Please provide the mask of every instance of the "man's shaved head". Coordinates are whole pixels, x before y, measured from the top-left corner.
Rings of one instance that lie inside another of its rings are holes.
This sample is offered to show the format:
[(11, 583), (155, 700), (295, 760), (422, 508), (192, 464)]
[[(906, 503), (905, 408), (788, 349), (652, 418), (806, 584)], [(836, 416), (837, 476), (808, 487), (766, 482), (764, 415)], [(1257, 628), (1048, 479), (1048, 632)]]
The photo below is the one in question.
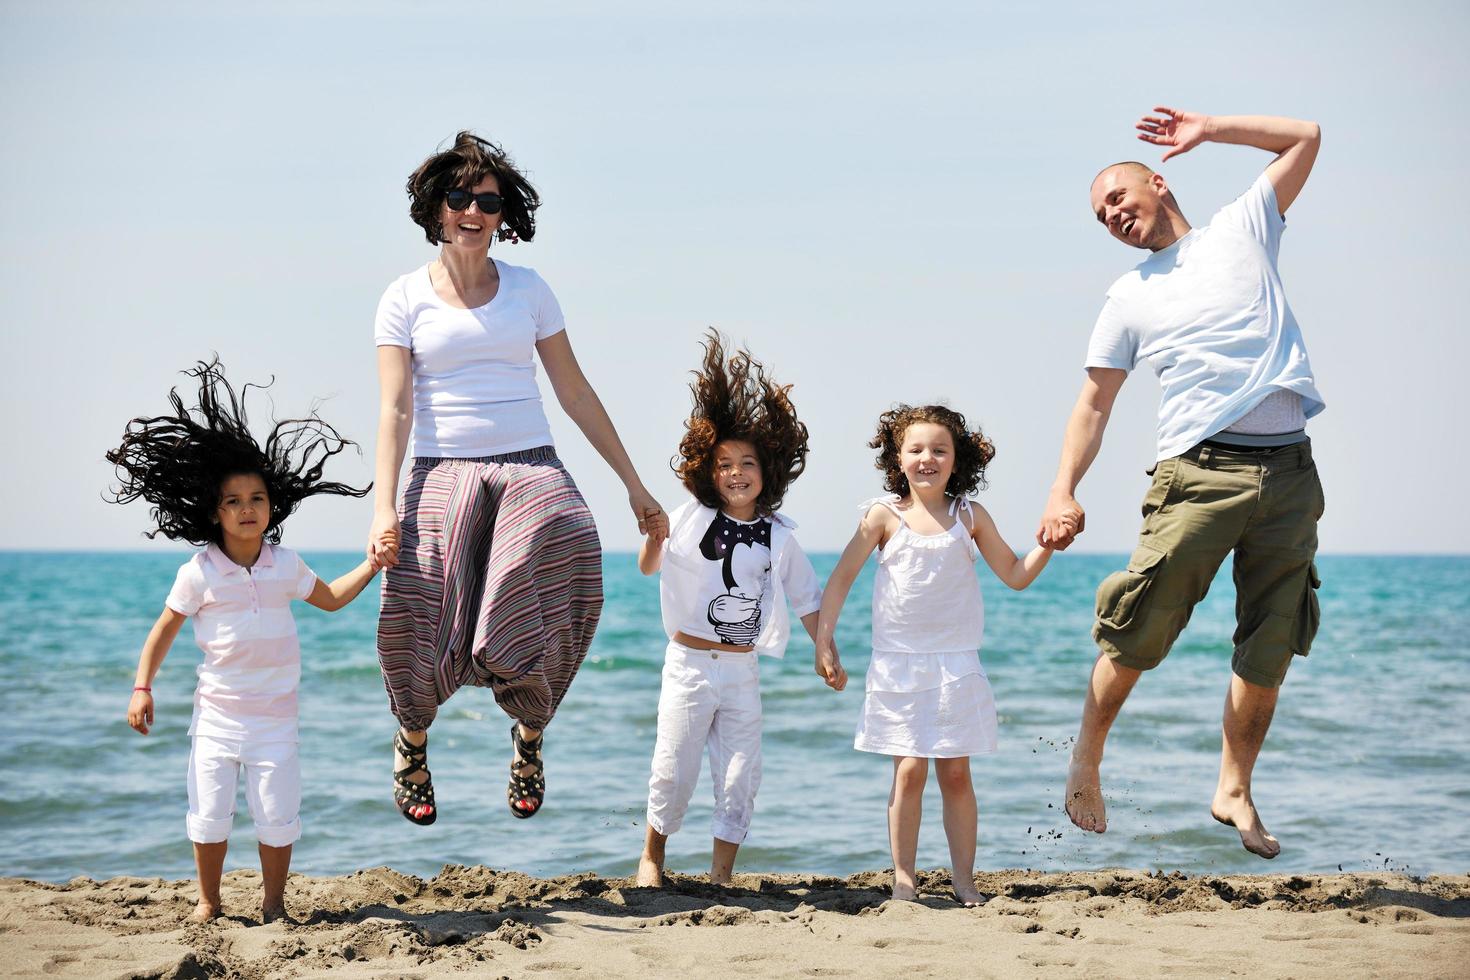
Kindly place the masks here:
[(1155, 171), (1143, 163), (1135, 161), (1123, 161), (1108, 165), (1100, 170), (1094, 178), (1093, 185), (1105, 174), (1116, 169), (1131, 177), (1146, 181), (1154, 175)]
[(1163, 177), (1145, 164), (1135, 161), (1122, 161), (1106, 166), (1094, 177), (1089, 195), (1093, 212), (1113, 237), (1133, 247), (1157, 250), (1175, 241), (1189, 227)]

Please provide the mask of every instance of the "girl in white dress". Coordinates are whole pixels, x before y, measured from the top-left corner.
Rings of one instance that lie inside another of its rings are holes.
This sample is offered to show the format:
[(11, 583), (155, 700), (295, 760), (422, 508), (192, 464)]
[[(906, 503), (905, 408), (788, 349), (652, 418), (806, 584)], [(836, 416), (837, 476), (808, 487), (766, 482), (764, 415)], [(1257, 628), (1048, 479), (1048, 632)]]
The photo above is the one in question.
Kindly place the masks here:
[(968, 430), (964, 417), (944, 406), (900, 406), (882, 415), (873, 446), (890, 495), (865, 502), (859, 526), (824, 588), (816, 644), (816, 670), (825, 677), (840, 669), (834, 638), (840, 610), (862, 566), (875, 548), (880, 552), (873, 597), (872, 655), (854, 747), (893, 757), (893, 782), (887, 814), (894, 871), (893, 897), (910, 900), (916, 896), (915, 860), (923, 791), (931, 758), (936, 760), (956, 899), (969, 907), (982, 901), (972, 879), (978, 817), (968, 758), (995, 750), (997, 721), (992, 693), (978, 654), (983, 631), (983, 605), (974, 563), (981, 556), (1007, 587), (1022, 590), (1040, 574), (1051, 553), (1039, 546), (1020, 559), (1005, 542), (986, 510), (968, 498), (980, 486), (995, 449), (979, 430)]

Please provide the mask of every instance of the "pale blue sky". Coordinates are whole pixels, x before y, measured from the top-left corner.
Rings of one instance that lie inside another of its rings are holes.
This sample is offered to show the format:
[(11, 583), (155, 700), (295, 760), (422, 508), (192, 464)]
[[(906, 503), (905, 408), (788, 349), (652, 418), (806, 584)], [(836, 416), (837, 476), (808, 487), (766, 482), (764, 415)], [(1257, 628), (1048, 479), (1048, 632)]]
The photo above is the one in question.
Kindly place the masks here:
[[(984, 499), (1013, 547), (1029, 541), (1055, 467), (1062, 426), (1080, 384), (1086, 339), (1107, 284), (1140, 257), (1107, 237), (1088, 212), (1087, 183), (1103, 163), (1159, 153), (1133, 138), (1133, 121), (1156, 103), (1215, 113), (1265, 112), (1315, 119), (1325, 132), (1317, 170), (1291, 214), (1280, 266), (1329, 408), (1311, 426), (1329, 502), (1321, 539), (1327, 551), (1470, 551), (1470, 528), (1452, 512), (1470, 472), (1463, 449), (1467, 226), (1468, 8), (1461, 2), (1400, 4), (1048, 5), (751, 3), (705, 12), (681, 3), (110, 4), (59, 2), (0, 7), (0, 288), (6, 311), (4, 548), (141, 548), (145, 511), (100, 502), (111, 472), (101, 458), (130, 416), (159, 411), (179, 369), (217, 349), (237, 381), (278, 378), (271, 394), (282, 413), (322, 398), (321, 414), (365, 446), (332, 475), (368, 481), (377, 408), (371, 316), (384, 285), (434, 255), (406, 214), (403, 178), (459, 127), (502, 141), (544, 194), (537, 241), (495, 253), (539, 270), (561, 298), (574, 346), (653, 491), (670, 508), (684, 497), (667, 468), (688, 403), (684, 383), (706, 324), (725, 329), (790, 381), (813, 438), (809, 469), (787, 498), (808, 549), (839, 549), (855, 524), (857, 502), (880, 491), (866, 443), (876, 415), (895, 401), (945, 400), (982, 424), (1000, 449)], [(1153, 445), (1157, 383), (1146, 369), (1128, 380), (1101, 456), (1079, 494), (1089, 513), (1087, 551), (1130, 548)], [(1244, 189), (1268, 161), (1260, 151), (1207, 145), (1161, 168), (1196, 223)], [(619, 485), (548, 398), (559, 449), (592, 504), (609, 549), (637, 544)], [(304, 548), (359, 547), (370, 517), (366, 501), (310, 501), (288, 526), (287, 541)]]

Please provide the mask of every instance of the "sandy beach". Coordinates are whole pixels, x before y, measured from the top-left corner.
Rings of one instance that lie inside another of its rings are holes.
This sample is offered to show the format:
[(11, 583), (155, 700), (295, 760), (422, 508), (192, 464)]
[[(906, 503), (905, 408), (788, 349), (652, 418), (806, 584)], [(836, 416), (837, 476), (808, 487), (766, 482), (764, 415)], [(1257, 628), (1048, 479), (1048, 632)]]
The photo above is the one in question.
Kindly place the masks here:
[(730, 889), (675, 874), (663, 891), (588, 874), (542, 879), (480, 867), (447, 866), (429, 881), (379, 867), (332, 879), (293, 875), (286, 895), (294, 922), (259, 925), (257, 873), (236, 870), (225, 877), (226, 918), (202, 926), (182, 923), (195, 900), (192, 882), (129, 877), (53, 884), (0, 878), (0, 942), (7, 976), (154, 978), (434, 977), (463, 973), (500, 977), (721, 977), (733, 971), (758, 977), (1043, 976), (1229, 975), (1311, 977), (1382, 976), (1467, 976), (1470, 947), (1470, 875), (1412, 878), (1398, 874), (1194, 876), (1108, 871), (1045, 874), (1005, 870), (976, 876), (989, 902), (971, 910), (956, 905), (943, 875), (927, 873), (919, 903), (891, 902), (878, 871), (847, 877), (741, 874)]

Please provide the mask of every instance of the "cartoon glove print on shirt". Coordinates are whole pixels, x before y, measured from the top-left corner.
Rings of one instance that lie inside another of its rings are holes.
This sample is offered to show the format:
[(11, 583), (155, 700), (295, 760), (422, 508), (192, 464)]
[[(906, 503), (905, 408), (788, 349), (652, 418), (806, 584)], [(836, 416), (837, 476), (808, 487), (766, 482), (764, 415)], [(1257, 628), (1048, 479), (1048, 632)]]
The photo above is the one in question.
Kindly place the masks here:
[(707, 614), (708, 620), (723, 644), (752, 646), (761, 631), (760, 601), (766, 590), (771, 567), (771, 523), (764, 519), (751, 523), (740, 523), (719, 512), (700, 542), (700, 554), (709, 561), (722, 561), (722, 572), (726, 593), (711, 600)]

